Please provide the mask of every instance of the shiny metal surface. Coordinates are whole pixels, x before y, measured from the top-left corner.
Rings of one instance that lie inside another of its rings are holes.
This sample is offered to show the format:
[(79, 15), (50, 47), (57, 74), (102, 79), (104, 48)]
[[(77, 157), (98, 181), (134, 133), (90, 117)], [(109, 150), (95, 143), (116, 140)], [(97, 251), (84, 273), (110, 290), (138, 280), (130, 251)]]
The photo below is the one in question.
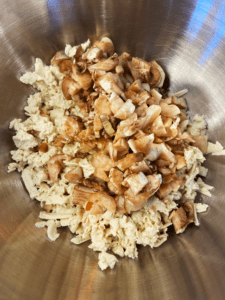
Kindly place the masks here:
[(208, 212), (199, 216), (200, 228), (192, 226), (183, 234), (176, 236), (171, 232), (168, 241), (159, 248), (139, 247), (139, 259), (133, 260), (126, 258), (120, 259), (115, 269), (101, 272), (97, 265), (97, 254), (87, 248), (88, 243), (78, 246), (70, 244), (71, 232), (63, 230), (59, 239), (53, 243), (48, 240), (44, 229), (36, 229), (33, 224), (38, 220), (39, 205), (30, 200), (18, 173), (6, 174), (7, 165), (10, 161), (9, 151), (14, 149), (12, 138), (13, 133), (8, 128), (9, 122), (14, 118), (25, 118), (23, 110), (27, 96), (34, 91), (18, 81), (20, 75), (31, 68), (34, 57), (40, 57), (47, 64), (56, 51), (63, 48), (66, 43), (76, 44), (106, 33), (110, 34), (118, 53), (125, 50), (130, 51), (132, 55), (142, 57), (148, 60), (157, 59), (163, 66), (169, 76), (172, 92), (187, 87), (190, 91), (187, 97), (191, 112), (206, 115), (209, 128), (209, 136), (212, 142), (219, 140), (225, 147), (225, 17), (225, 1), (213, 0), (163, 0), (129, 0), (125, 1), (113, 0), (83, 0), (77, 1), (47, 0), (0, 0), (0, 85), (1, 91), (0, 108), (0, 164), (0, 300), (22, 300), (106, 299), (189, 299), (224, 299), (225, 257), (225, 183), (225, 157), (209, 157), (205, 165), (210, 169), (206, 182), (215, 186), (212, 198), (200, 197), (198, 198), (211, 206)]

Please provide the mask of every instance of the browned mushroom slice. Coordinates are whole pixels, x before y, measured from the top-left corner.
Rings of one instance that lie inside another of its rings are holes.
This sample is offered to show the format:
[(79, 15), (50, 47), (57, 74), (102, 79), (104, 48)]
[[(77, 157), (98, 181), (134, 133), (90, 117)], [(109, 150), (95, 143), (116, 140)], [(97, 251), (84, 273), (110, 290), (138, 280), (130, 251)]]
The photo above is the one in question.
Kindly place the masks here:
[(150, 73), (150, 79), (149, 83), (151, 87), (162, 87), (165, 79), (165, 74), (162, 68), (154, 61), (150, 62), (151, 66)]
[(183, 156), (176, 154), (175, 155), (176, 161), (177, 161), (176, 165), (176, 169), (179, 170), (184, 167), (186, 166), (186, 161), (184, 157), (185, 156)]
[(182, 205), (185, 211), (186, 211), (188, 222), (191, 223), (195, 221), (194, 203), (190, 202), (186, 202)]
[(163, 123), (162, 120), (161, 116), (158, 116), (154, 121), (152, 124), (151, 129), (152, 133), (153, 133), (158, 137), (162, 137), (167, 135), (167, 132)]
[(180, 115), (180, 110), (177, 106), (172, 104), (171, 105), (165, 104), (167, 103), (163, 103), (161, 104), (160, 102), (161, 110), (161, 115), (164, 117), (170, 117), (172, 118), (178, 115), (179, 113)]
[(96, 190), (94, 188), (90, 188), (85, 186), (80, 185), (76, 185), (74, 186), (73, 195), (73, 202), (74, 204), (83, 205), (86, 203), (92, 194), (96, 193)]
[(144, 190), (143, 191), (148, 193), (149, 197), (150, 197), (157, 192), (157, 191), (160, 187), (161, 183), (161, 175), (149, 175), (145, 178), (147, 178), (148, 182), (144, 188)]
[(115, 163), (109, 156), (103, 153), (99, 152), (100, 153), (95, 153), (92, 157), (91, 162), (92, 166), (96, 168), (97, 169), (101, 169), (105, 171), (110, 171), (110, 169), (114, 167)]
[(48, 164), (48, 171), (50, 179), (54, 182), (57, 182), (58, 180), (58, 175), (59, 175), (61, 171), (64, 166), (63, 161), (64, 160), (68, 161), (71, 160), (71, 157), (67, 155), (63, 154), (57, 154), (53, 156), (52, 156), (49, 161)]
[(103, 169), (97, 168), (95, 168), (94, 175), (96, 177), (106, 182), (110, 181), (109, 180), (109, 179), (106, 173)]
[(144, 118), (146, 116), (146, 112), (148, 108), (147, 104), (145, 103), (144, 103), (140, 105), (135, 109), (135, 113), (136, 113), (138, 117)]
[(128, 118), (132, 115), (135, 110), (135, 106), (133, 105), (131, 100), (127, 100), (120, 108), (114, 116), (119, 119), (124, 120)]
[(92, 215), (103, 214), (107, 209), (104, 207), (100, 206), (97, 202), (95, 203), (89, 202), (93, 204), (92, 205), (90, 209), (90, 215)]
[(88, 90), (92, 85), (93, 81), (90, 73), (87, 71), (81, 73), (77, 70), (76, 65), (73, 65), (72, 70), (71, 76), (84, 90)]
[(151, 169), (149, 167), (145, 161), (143, 160), (144, 161), (134, 163), (130, 168), (130, 169), (132, 173), (136, 173), (143, 172), (144, 174), (151, 175), (152, 173)]
[(143, 130), (151, 125), (158, 116), (160, 115), (161, 111), (161, 107), (157, 105), (152, 105), (146, 110), (146, 114), (145, 117), (139, 118), (138, 122), (139, 128), (139, 129)]
[(102, 41), (96, 41), (93, 45), (93, 47), (98, 47), (100, 49), (109, 56), (113, 55), (114, 51), (114, 47), (112, 41), (107, 37), (105, 37), (100, 40)]
[(133, 154), (128, 154), (122, 159), (117, 162), (117, 167), (122, 171), (124, 171), (130, 167), (133, 163), (141, 161), (143, 158), (143, 154), (141, 153), (131, 153)]
[(132, 65), (139, 70), (140, 75), (140, 79), (144, 82), (148, 83), (150, 79), (150, 74), (151, 64), (147, 62), (142, 59), (133, 57), (132, 60)]
[(115, 69), (116, 73), (119, 75), (123, 74), (124, 72), (124, 70), (122, 66), (121, 65), (117, 65)]
[(123, 92), (124, 88), (123, 84), (120, 79), (118, 75), (110, 72), (109, 72), (104, 75), (100, 77), (96, 83), (100, 85), (108, 94), (115, 93), (123, 98), (125, 98), (125, 96)]
[(172, 163), (170, 161), (161, 159), (158, 159), (155, 163), (157, 166), (162, 167), (167, 167)]
[(100, 116), (101, 121), (106, 133), (110, 136), (114, 134), (115, 132), (115, 131), (112, 126), (112, 125), (108, 119), (107, 117), (102, 115), (103, 116)]
[(65, 53), (64, 51), (58, 51), (60, 52), (56, 52), (55, 56), (52, 58), (51, 63), (52, 66), (58, 66), (61, 61), (62, 63), (62, 61), (70, 59)]
[(189, 223), (188, 220), (186, 213), (183, 207), (181, 207), (176, 210), (172, 212), (169, 218), (172, 222), (174, 226), (174, 228), (177, 234), (182, 233), (186, 228)]
[(165, 143), (160, 143), (162, 144), (152, 144), (152, 147), (159, 152), (160, 152), (160, 154), (159, 158), (164, 159), (162, 160), (167, 160), (173, 163), (176, 163), (175, 155), (169, 150), (168, 149)]
[(86, 179), (83, 179), (82, 181), (82, 185), (86, 186), (87, 187), (93, 188), (97, 191), (101, 191), (104, 190), (105, 186), (102, 184), (98, 183), (96, 177), (95, 179), (91, 179), (90, 178)]
[(107, 59), (101, 61), (88, 67), (89, 71), (99, 70), (108, 72), (109, 71), (113, 70), (119, 63), (119, 59), (117, 55), (115, 53), (113, 56)]
[(133, 104), (137, 105), (141, 105), (145, 103), (147, 103), (148, 99), (150, 99), (150, 97), (151, 97), (147, 91), (144, 91), (142, 92), (136, 96), (134, 100), (132, 100)]
[(147, 192), (143, 192), (138, 194), (133, 197), (125, 194), (125, 208), (127, 212), (127, 213), (131, 213), (133, 211), (137, 211), (144, 207), (147, 202), (148, 198), (149, 198), (149, 194)]
[(124, 104), (124, 102), (117, 94), (113, 93), (112, 94), (109, 100), (110, 104), (110, 108), (113, 114), (115, 115), (120, 109)]
[(182, 121), (187, 120), (187, 115), (182, 111), (180, 111), (180, 122), (184, 122)]
[(148, 181), (144, 173), (143, 172), (139, 172), (139, 173), (132, 174), (128, 176), (124, 179), (122, 183), (125, 187), (129, 187), (130, 192), (131, 190), (131, 195), (133, 196), (138, 194), (144, 188), (148, 182)]
[(181, 109), (187, 109), (187, 105), (185, 99), (183, 98), (178, 98), (173, 96), (171, 99), (173, 104), (174, 104), (180, 108)]
[(138, 94), (135, 92), (131, 90), (129, 90), (125, 92), (125, 95), (127, 99), (131, 99), (133, 103), (133, 100), (135, 100)]
[(89, 49), (82, 55), (82, 59), (90, 61), (94, 61), (98, 60), (103, 57), (103, 52), (100, 48), (96, 47), (93, 47)]
[(162, 183), (158, 191), (157, 190), (157, 195), (160, 199), (164, 199), (172, 190), (172, 188), (170, 184), (171, 183)]
[(175, 176), (177, 177), (173, 179), (170, 183), (171, 186), (173, 191), (178, 191), (180, 187), (183, 182), (183, 179), (181, 177), (177, 176)]
[(208, 141), (208, 137), (205, 135), (201, 135), (199, 136), (192, 136), (192, 139), (196, 140), (195, 141), (195, 143), (193, 143), (193, 146), (197, 147), (203, 154), (206, 154), (207, 153)]
[(73, 136), (81, 132), (83, 128), (83, 124), (81, 122), (70, 116), (68, 116), (66, 121), (63, 126), (64, 126), (64, 129), (63, 134), (66, 135), (71, 136), (69, 135)]
[(101, 95), (95, 102), (95, 113), (99, 116), (103, 115), (108, 116), (112, 116), (112, 112), (110, 108), (110, 103), (108, 99), (105, 95)]
[(96, 115), (94, 118), (94, 131), (96, 138), (100, 138), (100, 130), (104, 128), (103, 127), (100, 117), (99, 119), (99, 116)]
[(122, 187), (123, 176), (123, 172), (115, 168), (113, 168), (110, 170), (109, 177), (108, 188), (114, 193), (118, 195), (119, 195), (123, 194), (124, 190), (124, 187)]
[(71, 78), (67, 77), (67, 79), (66, 77), (62, 83), (62, 91), (64, 96), (66, 100), (71, 100), (74, 95), (78, 94), (81, 89), (81, 88), (80, 84), (76, 82)]
[(125, 201), (124, 196), (120, 195), (121, 196), (117, 196), (115, 197), (116, 207), (116, 212), (120, 214), (124, 214), (128, 212), (125, 209)]
[(150, 137), (145, 135), (137, 139), (130, 139), (128, 142), (129, 145), (131, 149), (134, 153), (140, 152), (146, 154), (146, 155), (149, 154), (153, 141)]
[(140, 80), (140, 74), (139, 70), (132, 65), (132, 62), (131, 64), (128, 60), (127, 63), (127, 65), (129, 69), (131, 74), (134, 81), (136, 80)]
[[(169, 105), (170, 104), (172, 104), (172, 98), (168, 98), (164, 99), (161, 99), (160, 104), (161, 105), (163, 103), (165, 103)], [(174, 104), (174, 103), (173, 102), (173, 104)]]
[(90, 126), (88, 127), (84, 130), (82, 131), (77, 135), (76, 136), (76, 140), (80, 142), (87, 142), (91, 140), (95, 139), (93, 128)]
[(163, 175), (163, 183), (169, 183), (175, 179), (176, 178), (176, 174), (172, 173), (171, 174), (167, 174)]
[(138, 79), (136, 80), (130, 85), (129, 90), (134, 91), (132, 92), (138, 93), (143, 90), (142, 88), (141, 81), (142, 80)]
[(91, 141), (89, 142), (81, 142), (80, 144), (80, 148), (83, 152), (88, 153), (93, 149), (96, 147), (95, 141)]
[(68, 172), (64, 177), (70, 182), (75, 184), (80, 183), (81, 183), (81, 182), (83, 178), (83, 172), (81, 167), (76, 167), (76, 168)]
[[(99, 192), (97, 192), (91, 195), (90, 196), (88, 200), (90, 202), (96, 203), (105, 209), (113, 213), (115, 213), (116, 209), (116, 203), (113, 197), (112, 197), (105, 192), (101, 191)], [(91, 208), (90, 212), (90, 214), (92, 210)]]
[(127, 52), (123, 52), (120, 56), (121, 59), (125, 61), (127, 60), (128, 61), (132, 60), (132, 56), (128, 53)]

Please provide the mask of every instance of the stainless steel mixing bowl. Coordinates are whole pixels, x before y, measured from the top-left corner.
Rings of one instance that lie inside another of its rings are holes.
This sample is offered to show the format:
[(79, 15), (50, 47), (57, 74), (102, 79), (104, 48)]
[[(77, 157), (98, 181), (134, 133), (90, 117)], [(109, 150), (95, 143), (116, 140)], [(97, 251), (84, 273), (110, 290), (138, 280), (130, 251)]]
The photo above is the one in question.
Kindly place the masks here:
[(19, 82), (19, 77), (32, 66), (34, 57), (39, 57), (47, 64), (56, 51), (64, 48), (66, 43), (74, 44), (84, 42), (88, 37), (92, 39), (107, 33), (111, 36), (118, 53), (127, 49), (133, 56), (138, 56), (148, 60), (157, 59), (166, 70), (173, 92), (187, 87), (189, 91), (187, 98), (192, 114), (198, 113), (206, 116), (209, 129), (209, 139), (214, 142), (218, 140), (225, 146), (224, 128), (225, 122), (225, 1), (213, 0), (125, 0), (82, 0), (78, 1), (54, 0), (0, 0), (0, 87), (1, 91), (0, 128), (1, 139), (0, 154), (0, 300), (6, 300), (97, 299), (164, 299), (169, 300), (184, 299), (225, 299), (225, 244), (224, 240), (225, 232), (225, 157), (210, 156), (205, 165), (210, 169), (206, 182), (214, 186), (211, 198), (200, 196), (199, 200), (211, 205), (209, 211), (199, 216), (201, 227), (190, 226), (186, 232), (177, 236), (171, 232), (168, 241), (159, 248), (139, 247), (139, 259), (133, 260), (126, 258), (120, 259), (115, 269), (101, 272), (97, 264), (97, 254), (87, 247), (89, 243), (77, 246), (70, 243), (71, 233), (67, 230), (62, 230), (60, 238), (54, 244), (47, 239), (45, 229), (37, 229), (34, 225), (38, 218), (39, 206), (35, 201), (31, 201), (18, 173), (7, 174), (7, 165), (10, 161), (9, 151), (15, 148), (12, 141), (13, 132), (7, 129), (12, 118), (25, 118), (23, 110), (27, 96), (35, 90)]

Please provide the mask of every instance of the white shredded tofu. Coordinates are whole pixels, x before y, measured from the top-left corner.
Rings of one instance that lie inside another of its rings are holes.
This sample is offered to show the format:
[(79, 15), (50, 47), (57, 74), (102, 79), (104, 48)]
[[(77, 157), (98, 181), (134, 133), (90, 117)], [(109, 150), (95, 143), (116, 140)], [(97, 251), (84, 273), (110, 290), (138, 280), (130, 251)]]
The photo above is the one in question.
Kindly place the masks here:
[(209, 206), (207, 204), (201, 203), (196, 203), (194, 204), (195, 206), (197, 214), (198, 213), (206, 212)]
[(207, 124), (204, 116), (195, 115), (193, 118), (193, 122), (191, 123), (189, 123), (187, 130), (189, 133), (195, 136), (200, 135), (205, 135), (206, 133)]
[(113, 269), (115, 265), (118, 260), (114, 255), (106, 253), (107, 252), (103, 252), (99, 254), (99, 263), (98, 263), (101, 270), (104, 270), (109, 267), (112, 269)]
[(210, 142), (208, 142), (207, 153), (207, 154), (212, 153), (212, 155), (225, 155), (225, 151), (222, 145), (217, 141), (216, 144), (214, 144)]

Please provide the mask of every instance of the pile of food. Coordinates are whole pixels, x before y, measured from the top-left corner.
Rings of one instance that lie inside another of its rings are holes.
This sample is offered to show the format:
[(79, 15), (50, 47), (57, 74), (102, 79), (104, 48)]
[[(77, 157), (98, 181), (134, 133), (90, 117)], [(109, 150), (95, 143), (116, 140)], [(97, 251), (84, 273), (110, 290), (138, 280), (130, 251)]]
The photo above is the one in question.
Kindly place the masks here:
[(204, 183), (201, 178), (207, 176), (207, 169), (201, 165), (205, 159), (203, 154), (223, 155), (224, 151), (222, 145), (208, 142), (204, 117), (195, 116), (192, 122), (188, 117), (186, 100), (182, 97), (188, 90), (169, 95), (163, 88), (165, 73), (156, 61), (147, 62), (142, 59), (133, 57), (125, 52), (119, 56), (115, 53), (112, 41), (107, 37), (90, 45), (89, 39), (86, 43), (73, 47), (67, 45), (64, 51), (57, 52), (51, 61), (51, 66), (45, 66), (40, 59), (36, 59), (34, 72), (28, 72), (19, 79), (24, 83), (31, 85), (39, 91), (29, 97), (25, 112), (28, 117), (23, 123), (21, 119), (14, 119), (9, 126), (17, 131), (13, 139), (18, 150), (10, 151), (14, 162), (9, 165), (9, 172), (17, 170), (22, 173), (22, 178), (31, 198), (39, 201), (43, 209), (40, 213), (41, 221), (35, 224), (39, 228), (47, 227), (48, 237), (53, 241), (58, 238), (57, 228), (67, 226), (76, 235), (71, 241), (76, 244), (91, 240), (89, 248), (99, 252), (99, 265), (102, 270), (108, 267), (113, 268), (117, 260), (116, 256), (105, 251), (110, 250), (117, 255), (134, 258), (138, 256), (136, 245), (141, 244), (156, 248), (168, 239), (167, 229), (172, 223), (177, 234), (183, 232), (190, 222), (199, 225), (197, 213), (206, 211), (208, 205), (194, 202), (197, 191), (209, 196), (212, 187)]

